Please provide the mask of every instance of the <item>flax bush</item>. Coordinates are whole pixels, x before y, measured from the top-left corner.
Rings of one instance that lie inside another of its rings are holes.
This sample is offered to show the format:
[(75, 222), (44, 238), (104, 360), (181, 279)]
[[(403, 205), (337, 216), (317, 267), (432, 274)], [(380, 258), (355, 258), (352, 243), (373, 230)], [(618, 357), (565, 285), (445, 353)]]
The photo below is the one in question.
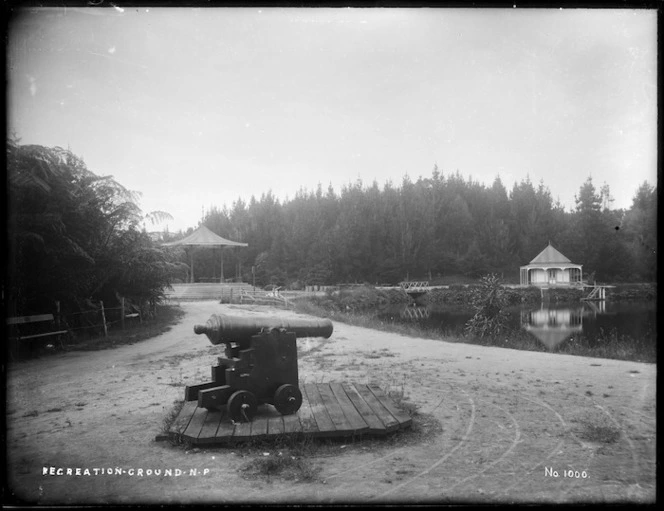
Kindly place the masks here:
[(474, 337), (484, 338), (485, 337), (494, 337), (504, 332), (508, 327), (509, 314), (505, 311), (505, 307), (508, 305), (504, 289), (500, 278), (494, 274), (489, 274), (480, 278), (478, 286), (472, 289), (471, 300), (471, 304), (475, 312), (473, 317), (466, 324), (465, 329), (466, 333)]

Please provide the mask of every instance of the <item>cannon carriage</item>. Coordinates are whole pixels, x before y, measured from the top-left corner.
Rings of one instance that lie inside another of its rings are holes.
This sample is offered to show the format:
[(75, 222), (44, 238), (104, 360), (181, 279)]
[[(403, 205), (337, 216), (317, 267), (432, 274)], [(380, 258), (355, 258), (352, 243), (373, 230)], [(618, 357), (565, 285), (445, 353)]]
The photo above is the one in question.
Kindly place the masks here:
[(205, 334), (213, 345), (225, 344), (225, 357), (219, 357), (216, 365), (211, 368), (212, 381), (185, 387), (185, 401), (198, 401), (198, 406), (209, 410), (226, 408), (231, 419), (236, 422), (251, 422), (260, 404), (271, 404), (281, 415), (291, 415), (298, 411), (302, 403), (302, 395), (298, 385), (297, 338), (312, 337), (329, 338), (333, 331), (332, 321), (326, 319), (304, 320), (283, 320), (275, 318), (242, 318), (215, 314), (203, 325), (194, 326), (195, 334)]

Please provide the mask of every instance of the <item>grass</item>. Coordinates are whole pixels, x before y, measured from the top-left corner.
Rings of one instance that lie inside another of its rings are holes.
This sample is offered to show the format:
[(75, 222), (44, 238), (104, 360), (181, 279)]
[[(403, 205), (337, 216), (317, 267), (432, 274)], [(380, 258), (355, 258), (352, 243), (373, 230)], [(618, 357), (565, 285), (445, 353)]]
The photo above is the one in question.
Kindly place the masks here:
[(253, 442), (242, 447), (241, 456), (249, 456), (253, 458), (240, 468), (241, 475), (248, 479), (263, 478), (269, 481), (274, 478), (290, 481), (301, 482), (316, 482), (321, 468), (315, 465), (313, 459), (318, 455), (318, 450), (312, 437), (298, 436), (291, 437), (283, 435), (271, 442), (265, 440)]
[(579, 439), (590, 442), (604, 444), (612, 444), (617, 442), (621, 435), (620, 430), (613, 425), (604, 415), (595, 410), (590, 409), (570, 419), (570, 423), (574, 423), (573, 432)]
[(583, 429), (578, 433), (579, 438), (588, 441), (598, 443), (614, 443), (620, 438), (620, 431), (612, 427), (599, 425), (585, 422), (583, 425)]
[[(170, 430), (173, 423), (179, 414), (183, 407), (185, 402), (184, 400), (178, 400), (174, 402), (174, 406), (164, 418), (162, 422), (162, 426), (161, 431), (164, 435), (170, 435)], [(183, 443), (179, 436), (176, 438), (171, 438), (172, 445), (179, 445)]]
[(299, 482), (313, 482), (317, 480), (320, 467), (314, 467), (310, 460), (280, 453), (276, 456), (272, 456), (268, 454), (267, 456), (256, 458), (243, 467), (241, 471), (245, 477), (251, 478), (256, 477), (264, 477), (269, 481), (274, 477), (282, 479)]
[(590, 339), (584, 335), (575, 335), (561, 345), (556, 351), (560, 353), (581, 356), (632, 361), (639, 362), (653, 363), (657, 362), (656, 344), (648, 342), (646, 338), (637, 338), (627, 335), (619, 335), (616, 329), (606, 332), (601, 328), (598, 336), (594, 339)]
[(418, 406), (408, 401), (405, 393), (406, 377), (404, 374), (402, 382), (395, 387), (388, 384), (387, 391), (388, 397), (400, 408), (404, 411), (412, 418), (418, 415)]
[(382, 359), (387, 358), (396, 357), (397, 355), (389, 351), (389, 349), (384, 348), (380, 350), (373, 350), (369, 353), (364, 354), (364, 358), (377, 359)]

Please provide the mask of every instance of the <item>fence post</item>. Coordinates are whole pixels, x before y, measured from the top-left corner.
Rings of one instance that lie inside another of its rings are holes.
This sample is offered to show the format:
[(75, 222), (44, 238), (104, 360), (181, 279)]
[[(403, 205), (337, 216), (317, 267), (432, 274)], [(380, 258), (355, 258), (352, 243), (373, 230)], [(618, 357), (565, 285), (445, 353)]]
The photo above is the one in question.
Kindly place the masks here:
[(105, 338), (106, 337), (108, 336), (107, 327), (106, 321), (104, 308), (103, 301), (100, 301), (101, 310), (103, 325)]
[(124, 297), (120, 297), (121, 313), (121, 327), (123, 331), (125, 328), (125, 301)]

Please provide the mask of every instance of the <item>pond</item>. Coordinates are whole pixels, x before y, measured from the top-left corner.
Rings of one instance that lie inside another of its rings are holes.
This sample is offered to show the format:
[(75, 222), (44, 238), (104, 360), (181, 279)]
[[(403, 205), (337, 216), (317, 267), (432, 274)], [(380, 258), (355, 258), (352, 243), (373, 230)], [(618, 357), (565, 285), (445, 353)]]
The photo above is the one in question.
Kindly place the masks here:
[[(523, 306), (509, 308), (509, 347), (523, 349), (652, 362), (656, 362), (656, 302), (614, 302), (605, 300), (601, 301), (563, 304), (546, 304)], [(463, 336), (466, 322), (472, 317), (473, 311), (468, 308), (412, 305), (386, 308), (377, 313), (377, 319), (386, 322), (414, 325), (423, 331), (438, 333), (442, 336)], [(491, 343), (486, 340), (482, 343), (499, 345), (504, 340)]]

